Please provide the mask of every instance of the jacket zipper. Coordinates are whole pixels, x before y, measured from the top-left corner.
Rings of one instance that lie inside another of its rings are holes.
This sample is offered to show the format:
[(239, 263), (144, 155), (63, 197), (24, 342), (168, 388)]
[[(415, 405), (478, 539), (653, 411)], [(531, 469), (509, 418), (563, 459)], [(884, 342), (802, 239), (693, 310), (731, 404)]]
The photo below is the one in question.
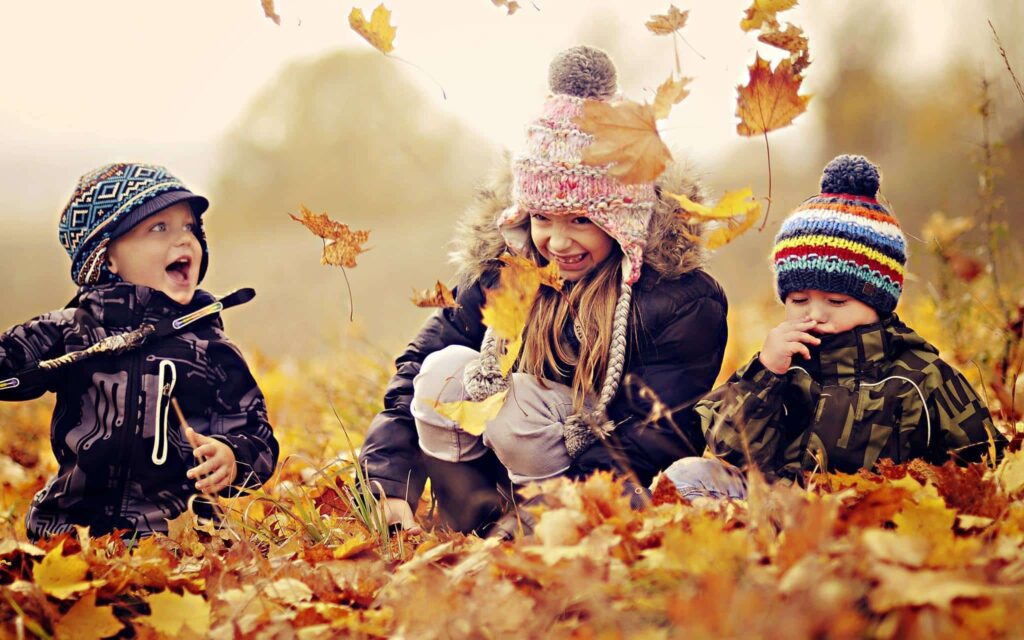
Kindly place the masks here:
[[(139, 386), (139, 371), (142, 360), (142, 350), (138, 350), (132, 353), (128, 369), (128, 384), (126, 402), (125, 426), (120, 449), (121, 455), (121, 470), (120, 479), (121, 497), (118, 507), (117, 517), (124, 517), (127, 511), (127, 482), (133, 462), (137, 440), (136, 433), (143, 421), (137, 419)], [(141, 320), (141, 313), (136, 313), (137, 318), (133, 317), (133, 324), (138, 325)]]

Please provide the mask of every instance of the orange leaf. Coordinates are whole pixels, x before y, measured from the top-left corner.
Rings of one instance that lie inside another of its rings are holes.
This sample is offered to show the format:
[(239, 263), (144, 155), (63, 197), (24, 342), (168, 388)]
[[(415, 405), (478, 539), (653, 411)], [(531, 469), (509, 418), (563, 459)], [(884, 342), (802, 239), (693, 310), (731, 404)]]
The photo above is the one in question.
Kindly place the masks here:
[(737, 115), (741, 120), (737, 127), (738, 134), (745, 136), (759, 135), (790, 125), (796, 117), (805, 112), (810, 96), (798, 95), (803, 78), (794, 72), (792, 63), (788, 60), (782, 60), (773, 71), (769, 62), (757, 55), (753, 66), (749, 67), (750, 80), (747, 85), (738, 87)]
[(266, 17), (274, 21), (279, 26), (281, 22), (280, 16), (275, 11), (274, 0), (260, 0)]
[(700, 222), (713, 222), (721, 225), (710, 233), (704, 241), (706, 247), (710, 250), (718, 248), (730, 242), (753, 226), (761, 215), (761, 204), (752, 200), (752, 191), (749, 187), (740, 190), (728, 192), (712, 207), (691, 201), (687, 196), (670, 193), (665, 194), (677, 200), (685, 213), (682, 217)]
[(583, 164), (594, 166), (611, 165), (608, 172), (626, 184), (632, 184), (652, 181), (662, 173), (672, 156), (659, 135), (656, 126), (654, 108), (627, 100), (612, 104), (589, 100), (584, 103), (583, 114), (575, 119), (581, 130), (593, 136), (595, 140), (583, 151)]
[(73, 605), (63, 617), (55, 623), (55, 635), (60, 638), (65, 638), (69, 640), (97, 640), (115, 635), (123, 629), (124, 625), (113, 613), (111, 606), (96, 606), (96, 592), (89, 592)]
[(689, 11), (681, 11), (673, 5), (670, 5), (668, 13), (660, 15), (652, 15), (645, 25), (649, 31), (657, 35), (670, 35), (683, 27), (687, 20)]
[(350, 27), (377, 49), (386, 54), (394, 50), (393, 42), (396, 36), (397, 28), (390, 24), (391, 12), (381, 3), (374, 10), (368, 23), (361, 9), (353, 7), (349, 15), (349, 21)]
[(321, 263), (349, 268), (356, 267), (356, 256), (366, 250), (361, 245), (368, 240), (369, 232), (364, 230), (353, 231), (345, 224), (330, 219), (326, 213), (314, 214), (305, 206), (301, 205), (302, 218), (289, 214), (292, 219), (299, 222), (308, 228), (314, 235), (331, 242), (325, 245)]
[(514, 0), (492, 0), (493, 4), (498, 7), (504, 7), (507, 11), (507, 15), (511, 15), (515, 13), (520, 7), (519, 3)]
[(693, 78), (681, 78), (675, 81), (674, 76), (670, 76), (667, 80), (660, 85), (655, 96), (653, 104), (653, 108), (656, 119), (664, 119), (668, 117), (673, 105), (678, 104), (689, 95), (689, 91), (686, 87)]
[(33, 567), (33, 577), (36, 584), (47, 594), (61, 600), (65, 600), (76, 594), (104, 584), (103, 580), (90, 581), (85, 579), (89, 569), (89, 564), (78, 555), (63, 556), (63, 541), (46, 554), (40, 563)]
[(745, 11), (745, 16), (740, 24), (742, 30), (748, 32), (752, 30), (760, 29), (766, 24), (770, 28), (778, 29), (777, 13), (791, 8), (797, 4), (797, 0), (754, 0), (753, 4)]
[(771, 29), (758, 36), (758, 40), (786, 51), (790, 54), (789, 60), (793, 65), (794, 73), (800, 75), (810, 62), (809, 51), (809, 43), (801, 28), (787, 23), (785, 30)]
[(438, 280), (433, 290), (429, 289), (414, 291), (412, 299), (413, 303), (418, 307), (428, 308), (432, 307), (443, 308), (459, 308), (450, 289)]
[(519, 339), (525, 327), (528, 315), (542, 283), (560, 282), (557, 275), (557, 265), (551, 264), (544, 268), (539, 267), (529, 259), (521, 256), (502, 256), (502, 260), (505, 264), (500, 273), (498, 286), (486, 291), (486, 301), (481, 313), (484, 325), (493, 329), (498, 337), (511, 341)]

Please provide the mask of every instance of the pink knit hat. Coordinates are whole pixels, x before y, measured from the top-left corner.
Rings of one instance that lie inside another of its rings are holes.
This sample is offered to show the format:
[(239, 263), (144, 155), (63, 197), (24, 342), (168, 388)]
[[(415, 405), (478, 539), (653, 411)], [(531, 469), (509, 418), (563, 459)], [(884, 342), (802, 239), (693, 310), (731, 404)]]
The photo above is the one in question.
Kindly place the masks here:
[(590, 166), (582, 163), (583, 152), (593, 141), (593, 136), (583, 132), (573, 120), (581, 115), (586, 100), (608, 100), (616, 93), (616, 70), (607, 53), (590, 47), (578, 46), (561, 53), (551, 62), (549, 84), (552, 94), (547, 98), (541, 115), (527, 129), (527, 149), (513, 160), (512, 205), (500, 215), (497, 222), (510, 248), (520, 253), (528, 242), (529, 228), (522, 223), (530, 213), (571, 214), (587, 217), (616, 241), (624, 251), (623, 278), (629, 286), (639, 279), (648, 227), (656, 199), (653, 183), (624, 184), (608, 173), (608, 166)]

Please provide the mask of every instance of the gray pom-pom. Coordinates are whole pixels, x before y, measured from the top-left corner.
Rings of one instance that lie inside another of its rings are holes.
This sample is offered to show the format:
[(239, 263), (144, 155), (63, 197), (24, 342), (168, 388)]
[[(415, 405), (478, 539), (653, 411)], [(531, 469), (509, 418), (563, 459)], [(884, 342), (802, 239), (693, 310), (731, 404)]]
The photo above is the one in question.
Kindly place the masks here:
[(617, 74), (614, 64), (604, 51), (589, 46), (576, 46), (560, 53), (552, 61), (549, 70), (549, 87), (554, 94), (564, 94), (592, 99), (605, 100), (613, 96), (617, 88)]
[(858, 155), (839, 155), (827, 164), (823, 171), (821, 182), (821, 193), (847, 194), (871, 197), (876, 197), (879, 188), (880, 178), (877, 166), (870, 162), (866, 157)]

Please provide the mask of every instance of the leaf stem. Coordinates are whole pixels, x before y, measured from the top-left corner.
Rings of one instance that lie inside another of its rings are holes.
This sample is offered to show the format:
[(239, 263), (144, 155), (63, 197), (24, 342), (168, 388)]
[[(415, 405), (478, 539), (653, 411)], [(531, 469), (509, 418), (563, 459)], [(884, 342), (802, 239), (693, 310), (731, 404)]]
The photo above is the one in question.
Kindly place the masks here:
[(431, 80), (441, 91), (443, 99), (447, 102), (447, 96), (444, 88), (436, 78), (435, 78), (423, 68), (412, 62), (399, 56), (387, 55), (388, 58), (405, 63), (421, 72)]
[(766, 147), (768, 170), (768, 194), (767, 199), (768, 203), (763, 220), (758, 230), (759, 232), (764, 230), (769, 215), (772, 202), (772, 170), (770, 148), (767, 135), (767, 130), (763, 134)]

